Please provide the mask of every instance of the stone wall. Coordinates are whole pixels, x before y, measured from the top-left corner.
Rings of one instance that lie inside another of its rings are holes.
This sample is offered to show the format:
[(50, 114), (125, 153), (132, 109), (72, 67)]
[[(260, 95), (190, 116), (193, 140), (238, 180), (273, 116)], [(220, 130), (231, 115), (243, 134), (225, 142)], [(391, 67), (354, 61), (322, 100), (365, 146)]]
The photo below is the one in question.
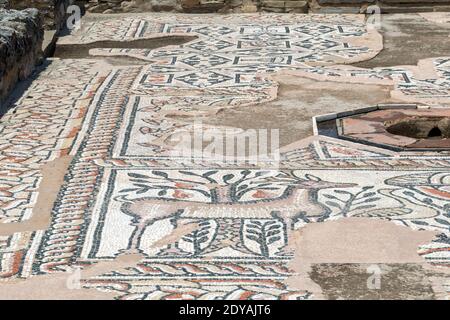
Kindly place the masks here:
[(398, 13), (419, 12), (442, 11), (450, 11), (450, 0), (309, 0), (310, 11), (318, 13), (352, 13), (365, 12), (367, 7), (371, 5), (376, 5), (380, 7), (382, 13)]
[(90, 0), (88, 6), (88, 11), (96, 13), (134, 12), (152, 11), (157, 12), (165, 11), (169, 12), (173, 11), (178, 12), (215, 12), (219, 11), (226, 6), (227, 0), (130, 0), (126, 1), (118, 0)]
[(261, 11), (273, 12), (282, 13), (304, 13), (308, 12), (308, 8), (309, 6), (307, 1), (297, 1), (299, 0), (294, 1), (272, 0), (261, 0)]
[(98, 13), (132, 12), (153, 11), (157, 12), (166, 11), (192, 13), (224, 12), (247, 13), (260, 11), (281, 12), (307, 12), (307, 0), (292, 0), (288, 1), (284, 0), (130, 0), (126, 1), (118, 0), (90, 0), (88, 7), (88, 11)]
[(44, 27), (46, 29), (52, 29), (59, 30), (63, 25), (65, 20), (67, 7), (75, 1), (72, 0), (0, 0), (0, 8), (3, 2), (3, 7), (12, 9), (21, 10), (29, 8), (37, 8), (40, 12), (42, 14)]
[(121, 0), (89, 0), (89, 11), (99, 13), (161, 11), (195, 13), (218, 12), (253, 12), (262, 11), (283, 13), (296, 12), (343, 13), (353, 13), (364, 12), (369, 5), (377, 4), (385, 13), (406, 12), (431, 11), (450, 10), (450, 0), (129, 0), (125, 1)]
[(2, 106), (6, 98), (13, 89), (16, 83), (20, 80), (26, 79), (32, 72), (37, 62), (41, 59), (42, 53), (43, 30), (42, 23), (38, 10), (34, 9), (28, 9), (21, 11), (0, 9), (0, 106)]

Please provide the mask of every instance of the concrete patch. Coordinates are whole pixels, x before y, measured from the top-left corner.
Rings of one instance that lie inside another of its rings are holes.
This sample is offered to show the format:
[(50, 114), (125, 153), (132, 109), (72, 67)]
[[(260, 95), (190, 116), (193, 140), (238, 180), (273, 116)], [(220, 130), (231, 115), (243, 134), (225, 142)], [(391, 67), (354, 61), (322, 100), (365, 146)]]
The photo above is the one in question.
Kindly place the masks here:
[(362, 299), (367, 300), (374, 300), (378, 299), (389, 300), (427, 300), (436, 299), (431, 282), (421, 265), (413, 264), (379, 264), (374, 266), (381, 271), (379, 286), (378, 288), (370, 287), (373, 265), (367, 264), (317, 264), (312, 266), (312, 270), (310, 274), (312, 280), (320, 285), (327, 299), (336, 300), (358, 300)]
[[(326, 263), (330, 264), (346, 264), (350, 263), (363, 264), (423, 264), (424, 260), (416, 253), (419, 245), (431, 242), (435, 237), (435, 233), (428, 231), (414, 231), (408, 228), (386, 221), (367, 218), (346, 218), (341, 220), (310, 224), (299, 230), (292, 232), (289, 242), (290, 246), (294, 251), (294, 258), (289, 266), (298, 274), (289, 278), (286, 283), (292, 288), (308, 290), (314, 293), (316, 299), (326, 298), (329, 293), (322, 287), (323, 283), (318, 282), (312, 277), (313, 265)], [(341, 278), (341, 281), (351, 281), (351, 277), (346, 280)]]
[(112, 261), (104, 261), (79, 271), (73, 268), (72, 272), (47, 275), (33, 277), (26, 280), (18, 280), (4, 281), (0, 282), (2, 290), (0, 290), (0, 300), (6, 299), (11, 300), (99, 300), (114, 299), (118, 293), (100, 291), (93, 289), (83, 288), (83, 281), (87, 279), (111, 272), (135, 266), (142, 258), (140, 255), (134, 254), (120, 256)]
[(447, 26), (448, 27), (450, 27), (450, 13), (448, 12), (422, 12), (424, 13), (419, 13), (422, 17), (428, 20), (437, 24), (443, 24)]
[(374, 105), (382, 102), (389, 101), (391, 87), (382, 85), (346, 83), (342, 82), (320, 81), (300, 77), (293, 74), (291, 75), (277, 75), (270, 78), (279, 83), (278, 96), (275, 101), (249, 106), (241, 106), (230, 109), (224, 109), (217, 114), (202, 120), (206, 124), (210, 125), (234, 127), (244, 129), (257, 129), (261, 128), (274, 129), (279, 129), (280, 137), (280, 146), (284, 146), (307, 137), (313, 135), (312, 117), (319, 114), (338, 112)]
[(386, 67), (400, 65), (417, 65), (418, 61), (426, 58), (446, 56), (450, 56), (450, 46), (448, 46), (448, 39), (450, 31), (450, 27), (445, 24), (437, 24), (425, 19), (421, 15), (415, 14), (390, 14), (381, 16), (381, 33), (383, 37), (383, 50), (374, 58), (370, 60), (357, 63), (353, 65), (365, 68)]
[(73, 158), (72, 156), (64, 156), (53, 161), (47, 163), (42, 167), (41, 172), (43, 177), (38, 190), (39, 195), (36, 203), (33, 209), (33, 216), (28, 220), (17, 223), (10, 223), (0, 224), (0, 236), (7, 236), (19, 232), (27, 232), (47, 229), (51, 222), (51, 213), (58, 194), (58, 192), (64, 180), (64, 177), (69, 165)]

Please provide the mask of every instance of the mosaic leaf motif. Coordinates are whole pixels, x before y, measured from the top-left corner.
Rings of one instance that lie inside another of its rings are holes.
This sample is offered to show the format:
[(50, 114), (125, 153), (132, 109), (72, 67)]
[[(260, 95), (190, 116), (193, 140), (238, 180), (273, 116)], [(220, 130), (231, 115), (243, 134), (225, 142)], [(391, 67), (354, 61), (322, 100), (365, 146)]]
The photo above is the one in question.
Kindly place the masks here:
[(257, 249), (256, 253), (266, 257), (270, 257), (270, 248), (274, 246), (278, 243), (278, 247), (275, 247), (275, 251), (279, 249), (281, 242), (281, 247), (284, 243), (284, 234), (283, 225), (280, 221), (276, 220), (248, 220), (244, 225), (244, 229), (243, 231), (245, 240), (243, 242), (248, 244), (247, 247), (251, 250), (253, 250), (249, 248), (255, 248)]
[(182, 237), (182, 242), (185, 242), (189, 244), (189, 246), (184, 246), (184, 248), (188, 247), (189, 248), (188, 252), (192, 254), (193, 257), (198, 256), (202, 254), (202, 253), (208, 246), (214, 236), (215, 231), (214, 227), (210, 221), (203, 221), (199, 223), (199, 228), (194, 231), (186, 236)]
[(373, 186), (368, 186), (362, 188), (360, 192), (354, 193), (343, 190), (335, 190), (334, 192), (336, 195), (327, 194), (323, 196), (330, 200), (325, 202), (328, 206), (337, 208), (340, 210), (339, 214), (345, 217), (349, 215), (352, 211), (365, 210), (376, 207), (375, 202), (382, 198), (375, 196), (378, 194), (375, 192), (366, 192), (369, 190), (373, 189)]

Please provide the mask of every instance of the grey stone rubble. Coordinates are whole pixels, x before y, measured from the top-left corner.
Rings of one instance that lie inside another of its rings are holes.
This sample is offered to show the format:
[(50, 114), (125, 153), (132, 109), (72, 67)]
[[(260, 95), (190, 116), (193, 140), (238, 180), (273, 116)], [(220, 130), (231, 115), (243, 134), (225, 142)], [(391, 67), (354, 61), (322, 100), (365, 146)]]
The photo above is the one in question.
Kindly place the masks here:
[(0, 9), (0, 107), (17, 82), (26, 78), (32, 73), (36, 64), (42, 57), (42, 47), (43, 35), (42, 22), (39, 13), (37, 9), (28, 9), (21, 11)]
[(293, 1), (271, 0), (261, 0), (261, 10), (270, 12), (289, 13), (304, 13), (308, 12), (308, 5), (307, 1)]
[(9, 4), (9, 0), (0, 0), (0, 8), (3, 9), (9, 9), (10, 5)]
[[(450, 11), (450, 0), (78, 0), (77, 3), (87, 4), (88, 11), (95, 13), (117, 13), (124, 12), (128, 13), (145, 12), (159, 12), (163, 11), (174, 12), (197, 13), (217, 12), (226, 13), (248, 13), (260, 11), (283, 13), (293, 12), (298, 13), (308, 12), (323, 13), (353, 13), (364, 12), (369, 5), (378, 5), (384, 13), (426, 12), (435, 11)], [(44, 24), (47, 29), (59, 29), (64, 19), (66, 8), (75, 0), (0, 0), (0, 8), (23, 9), (29, 7), (39, 8), (44, 17)]]
[(446, 11), (450, 11), (450, 0), (125, 0), (88, 0), (88, 11), (98, 13), (135, 12), (152, 11), (157, 12), (162, 11), (183, 12), (188, 13), (217, 12), (228, 13), (232, 12), (239, 13), (248, 13), (260, 11), (283, 13), (296, 12), (301, 13), (305, 12), (330, 13), (355, 13), (364, 12), (369, 5), (378, 5), (384, 13), (411, 12)]
[(379, 6), (382, 13), (397, 13), (420, 12), (445, 11), (450, 11), (450, 0), (309, 0), (310, 11), (317, 13), (355, 13), (364, 12), (368, 6), (375, 5)]
[(73, 3), (74, 3), (74, 0), (0, 0), (0, 8), (12, 9), (21, 10), (29, 8), (34, 8), (38, 9), (42, 16), (45, 29), (50, 29), (59, 30), (63, 25), (65, 20), (67, 7)]
[(259, 11), (278, 12), (307, 12), (308, 4), (306, 0), (292, 0), (288, 1), (280, 0), (130, 0), (126, 1), (116, 0), (90, 0), (88, 7), (88, 11), (98, 13), (131, 12), (154, 11), (169, 11), (191, 13), (221, 12), (226, 13), (232, 12), (237, 13), (250, 13)]
[[(190, 12), (216, 12), (226, 7), (229, 1), (225, 0), (130, 0), (126, 1), (118, 0), (90, 0), (88, 6), (88, 11), (95, 13), (135, 12), (152, 11), (158, 12), (163, 11)], [(241, 5), (244, 0), (238, 0), (239, 4), (238, 4), (233, 0), (236, 6)]]

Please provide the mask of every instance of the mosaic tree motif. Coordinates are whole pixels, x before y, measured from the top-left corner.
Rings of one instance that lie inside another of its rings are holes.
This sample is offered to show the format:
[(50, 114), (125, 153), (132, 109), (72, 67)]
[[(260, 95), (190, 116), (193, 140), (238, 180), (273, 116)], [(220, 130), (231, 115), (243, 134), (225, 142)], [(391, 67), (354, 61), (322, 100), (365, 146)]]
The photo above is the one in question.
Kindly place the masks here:
[[(294, 228), (295, 222), (299, 219), (327, 216), (329, 212), (327, 208), (317, 200), (319, 191), (323, 189), (352, 187), (353, 184), (338, 183), (326, 181), (309, 174), (300, 177), (296, 171), (276, 172), (268, 171), (246, 170), (225, 172), (217, 170), (203, 171), (189, 171), (185, 170), (169, 171), (152, 170), (150, 174), (128, 173), (129, 181), (133, 186), (121, 190), (117, 200), (123, 202), (122, 211), (133, 218), (132, 222), (136, 227), (131, 243), (131, 248), (136, 249), (140, 247), (140, 238), (148, 226), (160, 220), (170, 219), (174, 226), (180, 217), (185, 217), (195, 218), (200, 217), (265, 218), (277, 219), (290, 228)], [(246, 240), (258, 243), (260, 255), (268, 255), (267, 245), (282, 240), (280, 225), (269, 221), (255, 221), (244, 228), (247, 233)], [(195, 247), (194, 251), (198, 253), (200, 249), (200, 243), (208, 242), (206, 229), (210, 228), (209, 222), (189, 236), (187, 241), (192, 243)]]

